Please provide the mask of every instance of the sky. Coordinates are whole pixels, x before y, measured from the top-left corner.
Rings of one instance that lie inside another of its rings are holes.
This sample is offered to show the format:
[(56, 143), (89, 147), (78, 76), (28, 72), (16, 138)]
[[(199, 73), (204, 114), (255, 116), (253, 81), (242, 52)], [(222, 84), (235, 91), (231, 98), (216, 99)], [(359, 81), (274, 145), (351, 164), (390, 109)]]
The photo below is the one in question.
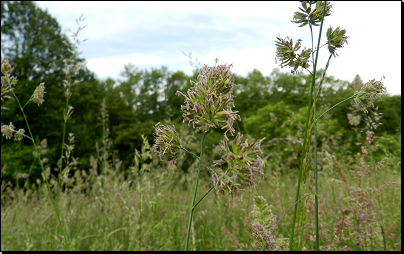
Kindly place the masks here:
[[(233, 64), (232, 72), (245, 77), (256, 68), (268, 77), (274, 68), (281, 68), (275, 61), (276, 50), (275, 43), (276, 37), (302, 39), (302, 47), (312, 47), (309, 26), (301, 27), (291, 22), (294, 13), (301, 6), (299, 2), (248, 1), (222, 2), (213, 1), (205, 2), (172, 2), (162, 1), (132, 2), (40, 1), (36, 1), (39, 7), (46, 11), (59, 22), (64, 33), (70, 35), (68, 28), (76, 32), (78, 27), (75, 20), (82, 15), (86, 18), (82, 24), (87, 26), (79, 33), (79, 39), (89, 39), (78, 46), (87, 62), (87, 68), (94, 72), (97, 78), (104, 80), (109, 77), (114, 79), (125, 80), (120, 74), (126, 64), (130, 63), (143, 70), (165, 66), (171, 71), (182, 71), (191, 76), (194, 66), (189, 65), (190, 58), (183, 54), (192, 54), (193, 59), (198, 58), (198, 62), (211, 66), (215, 65), (215, 59), (219, 58), (219, 64)], [(337, 50), (338, 57), (332, 59), (327, 74), (343, 80), (352, 81), (357, 73), (365, 83), (373, 79), (380, 81), (384, 75), (383, 81), (390, 95), (401, 94), (401, 2), (379, 1), (353, 1), (339, 2), (331, 2), (333, 6), (331, 15), (325, 18), (321, 43), (326, 43), (325, 29), (340, 27), (347, 31), (348, 43), (342, 48)], [(318, 67), (324, 68), (329, 55), (327, 47), (320, 48)], [(318, 39), (318, 26), (313, 30), (315, 43)], [(290, 72), (290, 68), (283, 68), (281, 72)]]

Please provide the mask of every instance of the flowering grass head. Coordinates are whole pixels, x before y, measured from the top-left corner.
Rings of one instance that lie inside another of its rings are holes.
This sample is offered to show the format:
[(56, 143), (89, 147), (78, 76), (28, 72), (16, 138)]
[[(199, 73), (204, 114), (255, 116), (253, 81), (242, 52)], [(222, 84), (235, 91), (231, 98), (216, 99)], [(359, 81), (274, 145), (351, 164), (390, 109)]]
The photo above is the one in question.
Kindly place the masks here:
[(337, 56), (339, 55), (335, 52), (337, 48), (342, 48), (345, 43), (349, 43), (348, 42), (347, 40), (349, 36), (346, 36), (346, 30), (339, 27), (338, 27), (334, 30), (330, 27), (327, 31), (327, 43), (329, 51), (335, 58), (336, 54)]
[(10, 121), (10, 125), (2, 125), (1, 128), (2, 136), (5, 136), (7, 140), (8, 139), (11, 139), (13, 135), (14, 126)]
[[(262, 160), (258, 154), (262, 152), (260, 148), (260, 144), (264, 139), (249, 144), (247, 138), (243, 144), (243, 135), (238, 132), (232, 145), (229, 147), (227, 135), (221, 142), (221, 147), (223, 154), (220, 160), (214, 161), (214, 167), (211, 169), (212, 173), (212, 178), (216, 191), (223, 194), (228, 191), (232, 198), (236, 195), (239, 196), (239, 191), (246, 188), (251, 188), (256, 185), (255, 180), (257, 174), (263, 176), (262, 170)], [(227, 166), (227, 169), (223, 170), (221, 165)]]
[(11, 76), (11, 74), (14, 68), (12, 67), (11, 66), (8, 60), (4, 60), (2, 57), (1, 62), (1, 72), (4, 76), (1, 77), (2, 88), (3, 86), (4, 85), (15, 86), (18, 80), (15, 77)]
[(164, 125), (158, 122), (154, 127), (155, 131), (155, 139), (156, 137), (155, 144), (152, 148), (159, 156), (161, 160), (165, 161), (170, 163), (170, 167), (173, 167), (176, 159), (178, 158), (181, 145), (180, 144), (181, 141), (175, 129), (174, 124), (172, 127)]
[[(310, 23), (311, 25), (318, 26), (321, 21), (322, 14), (324, 9), (324, 2), (322, 1), (301, 1), (302, 7), (298, 7), (301, 12), (295, 12), (293, 19), (295, 19), (291, 22), (295, 23), (300, 24), (299, 27), (301, 27), (305, 26)], [(331, 10), (332, 6), (328, 1), (326, 7), (325, 11), (324, 16), (328, 16), (331, 14)], [(315, 8), (312, 8), (315, 3)]]
[[(2, 57), (1, 62), (1, 72), (4, 76), (1, 76), (1, 101), (5, 100), (3, 99), (5, 98), (12, 99), (12, 97), (6, 94), (13, 91), (14, 87), (17, 83), (18, 81), (16, 77), (10, 75), (12, 74), (13, 69), (7, 60), (4, 60)], [(1, 110), (2, 109), (10, 110), (8, 108), (1, 106)]]
[(288, 37), (284, 39), (277, 37), (277, 41), (275, 41), (277, 49), (276, 52), (276, 57), (275, 59), (277, 63), (278, 59), (281, 63), (280, 65), (282, 69), (284, 66), (289, 66), (293, 68), (291, 72), (295, 74), (299, 67), (306, 68), (306, 69), (310, 67), (309, 60), (311, 53), (311, 49), (304, 48), (300, 53), (296, 53), (301, 47), (301, 39), (298, 39), (294, 45), (293, 40)]
[[(193, 124), (193, 127), (198, 126), (200, 130), (206, 132), (211, 128), (215, 128), (220, 127), (233, 135), (235, 131), (233, 127), (234, 120), (241, 121), (237, 111), (232, 111), (231, 108), (234, 107), (234, 102), (232, 93), (235, 85), (233, 82), (233, 77), (230, 73), (230, 69), (232, 64), (228, 66), (225, 64), (212, 67), (205, 66), (204, 70), (199, 74), (197, 83), (193, 82), (194, 86), (190, 88), (185, 96), (185, 105), (180, 106), (183, 113), (183, 120)], [(182, 94), (177, 90), (177, 95)]]
[(375, 81), (375, 79), (374, 79), (364, 84), (361, 88), (357, 93), (354, 100), (356, 105), (360, 105), (361, 106), (364, 113), (368, 113), (367, 108), (372, 106), (373, 108), (374, 104), (374, 101), (378, 98), (382, 99), (381, 98), (386, 92), (386, 88), (382, 82), (380, 81)]
[(45, 89), (44, 82), (37, 86), (32, 96), (32, 101), (40, 106), (44, 101), (43, 96), (44, 98)]
[(253, 235), (255, 239), (254, 245), (260, 250), (264, 248), (266, 250), (274, 250), (279, 251), (284, 250), (288, 250), (289, 240), (288, 238), (279, 238), (277, 239), (271, 234), (275, 228), (277, 223), (276, 216), (273, 214), (266, 201), (262, 196), (254, 196), (254, 204), (252, 213), (254, 218), (253, 224), (252, 225)]
[(17, 131), (15, 131), (15, 129), (14, 125), (10, 122), (10, 125), (5, 125), (1, 126), (1, 131), (3, 136), (6, 136), (6, 139), (11, 139), (13, 135), (13, 131), (15, 133), (14, 136), (14, 140), (16, 141), (20, 141), (23, 139), (25, 131), (24, 129), (20, 129)]

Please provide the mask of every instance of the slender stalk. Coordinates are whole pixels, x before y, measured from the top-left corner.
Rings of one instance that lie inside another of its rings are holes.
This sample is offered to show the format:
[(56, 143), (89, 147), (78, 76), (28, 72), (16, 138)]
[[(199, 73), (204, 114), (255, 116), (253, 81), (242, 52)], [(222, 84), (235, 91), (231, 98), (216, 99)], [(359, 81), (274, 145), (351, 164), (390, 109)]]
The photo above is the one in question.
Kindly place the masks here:
[(301, 198), (290, 207), (287, 211), (281, 218), (277, 223), (272, 231), (269, 235), (270, 236), (271, 236), (277, 226), (282, 220), (285, 216), (295, 205), (306, 197), (310, 195), (314, 194), (316, 193), (310, 193), (308, 194), (307, 194)]
[(205, 194), (193, 207), (195, 209), (198, 204), (213, 190), (214, 186), (212, 186)]
[(207, 132), (203, 132), (203, 134), (201, 142), (201, 149), (199, 159), (199, 163), (197, 177), (194, 192), (190, 210), (190, 212), (188, 224), (187, 234), (186, 239), (185, 250), (186, 252), (188, 248), (189, 236), (191, 226), (193, 211), (195, 207), (194, 208), (195, 199), (197, 191), (201, 166), (202, 159), (203, 155), (203, 145), (206, 133)]
[[(316, 241), (316, 250), (319, 251), (319, 237), (318, 218), (318, 195), (317, 162), (317, 138), (316, 125), (316, 121), (314, 121), (314, 166), (315, 188), (315, 219)], [(324, 4), (321, 22), (318, 40), (317, 48), (319, 48), (320, 44), (321, 37), (324, 18), (325, 11), (326, 9), (327, 1), (325, 1)], [(315, 62), (313, 68), (312, 85), (313, 89), (315, 85), (315, 80), (316, 70), (318, 59), (319, 49), (318, 51), (317, 49)], [(314, 115), (314, 119), (316, 119), (316, 100), (314, 100)]]
[(299, 250), (302, 251), (303, 243), (304, 235), (303, 237), (305, 223), (306, 221), (306, 211), (305, 207), (306, 207), (304, 203), (303, 205), (302, 209), (301, 222), (301, 226), (300, 239)]
[[(305, 155), (306, 142), (307, 138), (309, 121), (310, 117), (310, 111), (312, 103), (313, 87), (311, 87), (311, 91), (309, 97), (309, 103), (308, 110), (306, 118), (305, 130), (303, 143), (301, 159), (299, 169), (299, 173), (297, 190), (296, 195), (295, 202), (298, 202), (299, 198), (299, 194), (301, 182), (303, 167), (303, 163)], [(290, 250), (293, 250), (293, 243), (295, 226), (297, 214), (297, 210), (298, 206), (295, 206), (292, 226), (292, 230), (290, 239)]]
[(67, 118), (68, 100), (67, 99), (66, 103), (64, 119), (63, 130), (62, 142), (61, 151), (61, 161), (60, 168), (58, 174), (58, 185), (57, 198), (58, 198), (60, 194), (61, 184), (61, 174), (63, 170), (63, 156), (64, 146), (66, 131), (65, 133), (66, 128)]
[[(195, 209), (198, 204), (213, 190), (214, 186), (212, 186), (205, 194), (193, 207)], [(230, 167), (226, 170), (225, 174), (227, 174), (232, 168)]]
[[(324, 7), (322, 15), (322, 19), (320, 27), (318, 42), (315, 61), (313, 68), (312, 83), (309, 96), (309, 103), (306, 121), (304, 139), (300, 166), (299, 169), (299, 174), (297, 190), (296, 197), (296, 203), (299, 199), (299, 195), (302, 173), (303, 167), (303, 160), (304, 160), (307, 135), (308, 131), (308, 127), (310, 116), (311, 106), (313, 102), (313, 95), (315, 79), (319, 48), (320, 44), (322, 28), (323, 24), (325, 11), (327, 2), (324, 2)], [(297, 214), (297, 206), (295, 206), (292, 227), (290, 250), (293, 250), (293, 244), (294, 232)], [(316, 250), (319, 250), (318, 239), (318, 221), (316, 221)], [(316, 200), (317, 202), (317, 185), (316, 186)], [(318, 219), (318, 210), (315, 217)], [(318, 205), (316, 201), (316, 210), (318, 207)], [(316, 139), (314, 142), (316, 143)], [(316, 183), (317, 184), (317, 180)]]
[(199, 159), (199, 157), (195, 154), (189, 151), (185, 148), (181, 146), (178, 147), (181, 149), (182, 149), (192, 155), (196, 158)]
[[(22, 134), (24, 137), (30, 139), (32, 141), (34, 141), (31, 137), (24, 134)], [(15, 133), (20, 133), (18, 131), (10, 129), (10, 131), (11, 131)]]
[(69, 252), (69, 247), (63, 226), (59, 215), (57, 206), (53, 198), (51, 188), (50, 190), (50, 186), (46, 177), (46, 173), (43, 166), (38, 149), (35, 142), (31, 131), (25, 114), (23, 109), (17, 97), (14, 92), (15, 91), (11, 91), (13, 94), (17, 102), (18, 103), (24, 118), (26, 125), (31, 137), (31, 140), (34, 146), (36, 152), (38, 156), (38, 159), (44, 175), (44, 177), (48, 190), (51, 200), (54, 206), (58, 221), (59, 221), (60, 227), (63, 234), (66, 247)]
[[(305, 204), (303, 203), (304, 204), (300, 205), (301, 209), (301, 215), (299, 214), (300, 219), (301, 221), (300, 244), (299, 243), (298, 248), (301, 252), (303, 244), (303, 236), (306, 214)], [(314, 40), (313, 31), (311, 23), (309, 23), (310, 32), (311, 36), (311, 48), (314, 49)], [(319, 47), (318, 49), (312, 51), (311, 56), (312, 54), (312, 61), (314, 64), (315, 60), (314, 57), (314, 53), (319, 51)], [(313, 78), (313, 73), (308, 70), (307, 70), (310, 74)], [(310, 116), (309, 122), (311, 123), (312, 119)], [(305, 150), (303, 150), (303, 153), (306, 154)], [(318, 96), (314, 99), (317, 100)], [(312, 4), (310, 2), (310, 8)], [(310, 125), (310, 130), (308, 131), (311, 131), (311, 127)], [(308, 106), (311, 107), (311, 105)], [(302, 162), (303, 164), (303, 159)]]
[[(316, 125), (316, 121), (314, 121), (314, 167), (315, 187), (315, 193), (316, 191), (315, 198), (315, 214), (316, 234), (316, 250), (319, 251), (319, 238), (318, 219), (318, 186), (317, 167), (317, 136)], [(316, 118), (316, 100), (314, 100), (314, 118)]]
[[(303, 208), (302, 207), (302, 211), (301, 228), (299, 249), (300, 251), (302, 250), (303, 242), (303, 233), (306, 220), (305, 219), (306, 212), (305, 208), (305, 204), (302, 204)], [(321, 78), (317, 92), (316, 99), (315, 97), (316, 102), (318, 101), (320, 94), (322, 86), (326, 73), (328, 69), (332, 54), (330, 54), (324, 71)], [(314, 118), (314, 112), (313, 113), (313, 117), (310, 118), (310, 123)], [(320, 115), (320, 117), (316, 119), (316, 121), (321, 117)], [(312, 126), (311, 128), (310, 126), (310, 132), (311, 130)], [(313, 111), (314, 111), (314, 107), (313, 106)], [(324, 46), (323, 44), (320, 48), (323, 46)], [(336, 106), (339, 104), (335, 105)], [(326, 112), (323, 114), (324, 115)]]
[(333, 106), (329, 109), (326, 111), (316, 119), (316, 121), (318, 120), (325, 114), (329, 111), (337, 106), (342, 103), (355, 97), (357, 95), (355, 94), (353, 95), (352, 96), (347, 98), (342, 101), (341, 101)]

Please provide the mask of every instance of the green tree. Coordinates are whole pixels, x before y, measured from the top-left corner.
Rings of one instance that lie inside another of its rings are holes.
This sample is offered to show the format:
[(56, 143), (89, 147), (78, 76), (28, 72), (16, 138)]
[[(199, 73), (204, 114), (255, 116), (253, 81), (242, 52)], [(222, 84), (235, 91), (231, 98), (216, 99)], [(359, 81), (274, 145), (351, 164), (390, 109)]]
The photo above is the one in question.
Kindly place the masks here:
[(254, 69), (252, 72), (248, 73), (247, 77), (235, 76), (235, 83), (236, 84), (235, 91), (235, 95), (237, 99), (235, 101), (235, 106), (238, 111), (243, 112), (242, 117), (243, 115), (248, 116), (250, 113), (255, 111), (259, 108), (267, 104), (268, 102), (267, 100), (269, 93), (271, 83), (271, 79), (269, 77), (265, 77), (259, 70)]
[[(45, 102), (41, 107), (31, 104), (24, 109), (34, 135), (38, 142), (46, 137), (51, 148), (47, 154), (51, 168), (54, 168), (60, 156), (63, 116), (63, 111), (66, 101), (62, 82), (66, 77), (64, 70), (65, 66), (64, 60), (73, 57), (68, 47), (71, 43), (66, 35), (61, 33), (61, 29), (57, 21), (46, 11), (40, 9), (35, 3), (27, 1), (1, 1), (1, 57), (7, 59), (14, 68), (13, 75), (19, 79), (15, 92), (20, 101), (25, 104), (31, 96), (34, 90), (40, 83), (44, 82), (46, 87)], [(93, 127), (86, 124), (94, 115), (95, 105), (99, 105), (98, 101), (103, 92), (99, 88), (98, 83), (91, 72), (84, 67), (76, 78), (83, 81), (79, 87), (73, 87), (73, 93), (70, 104), (75, 108), (75, 113), (72, 118), (74, 127), (68, 123), (66, 135), (70, 132), (76, 132), (76, 139), (84, 145), (77, 146), (80, 153), (90, 149), (95, 133)], [(12, 122), (16, 126), (24, 126), (25, 124), (15, 102), (11, 100), (2, 101), (2, 105), (11, 110), (2, 110), (1, 119), (2, 124)], [(26, 150), (32, 151), (31, 146), (16, 147), (14, 142), (6, 142), (2, 136), (2, 158), (7, 158), (6, 151), (13, 151), (18, 153), (29, 154)], [(31, 163), (24, 164), (17, 160), (2, 160), (2, 166), (6, 163), (10, 167), (23, 172), (28, 172)], [(33, 178), (38, 177), (40, 171), (37, 165), (32, 170)], [(92, 102), (93, 108), (89, 107), (88, 101)], [(83, 94), (73, 94), (77, 91), (83, 92)], [(24, 144), (28, 145), (29, 140), (24, 140)], [(86, 136), (83, 130), (91, 134)], [(85, 59), (77, 59), (81, 63)], [(81, 156), (75, 154), (75, 158)]]

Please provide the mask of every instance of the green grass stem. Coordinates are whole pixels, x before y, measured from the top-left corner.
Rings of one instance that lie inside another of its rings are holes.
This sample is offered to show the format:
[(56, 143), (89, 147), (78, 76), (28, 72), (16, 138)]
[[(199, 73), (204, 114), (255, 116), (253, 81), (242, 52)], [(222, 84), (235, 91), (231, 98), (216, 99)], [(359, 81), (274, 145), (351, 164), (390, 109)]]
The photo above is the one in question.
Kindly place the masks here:
[[(316, 250), (319, 251), (319, 236), (318, 215), (318, 189), (317, 168), (317, 136), (316, 121), (314, 121), (314, 167), (315, 189), (315, 219), (316, 241)], [(327, 1), (325, 1), (322, 16), (320, 28), (319, 33), (317, 48), (321, 47), (320, 46), (320, 43), (325, 12), (327, 4)], [(317, 64), (318, 60), (319, 50), (316, 51), (316, 55), (315, 62), (313, 67), (312, 86), (312, 90), (314, 90), (316, 73)], [(313, 103), (314, 111), (314, 119), (316, 119), (316, 101), (315, 99)]]
[(193, 212), (194, 208), (195, 198), (196, 196), (199, 179), (200, 172), (202, 159), (203, 157), (203, 145), (206, 133), (207, 132), (203, 132), (203, 134), (201, 142), (201, 149), (199, 159), (199, 163), (198, 170), (195, 187), (192, 201), (191, 205), (189, 218), (188, 225), (186, 240), (185, 246), (185, 250), (186, 252), (188, 248), (189, 236), (191, 225)]
[(60, 218), (57, 206), (52, 195), (52, 190), (51, 192), (50, 186), (46, 177), (46, 173), (43, 167), (42, 160), (41, 162), (40, 154), (37, 147), (35, 142), (31, 131), (25, 114), (23, 109), (17, 97), (14, 92), (14, 91), (11, 90), (20, 108), (23, 115), (24, 119), (26, 123), (27, 128), (30, 134), (32, 143), (33, 143), (35, 150), (38, 156), (38, 161), (39, 159), (40, 164), (48, 190), (51, 200), (54, 206), (55, 210), (60, 226), (64, 239), (66, 248), (69, 252), (69, 247), (63, 226), (61, 221)]

